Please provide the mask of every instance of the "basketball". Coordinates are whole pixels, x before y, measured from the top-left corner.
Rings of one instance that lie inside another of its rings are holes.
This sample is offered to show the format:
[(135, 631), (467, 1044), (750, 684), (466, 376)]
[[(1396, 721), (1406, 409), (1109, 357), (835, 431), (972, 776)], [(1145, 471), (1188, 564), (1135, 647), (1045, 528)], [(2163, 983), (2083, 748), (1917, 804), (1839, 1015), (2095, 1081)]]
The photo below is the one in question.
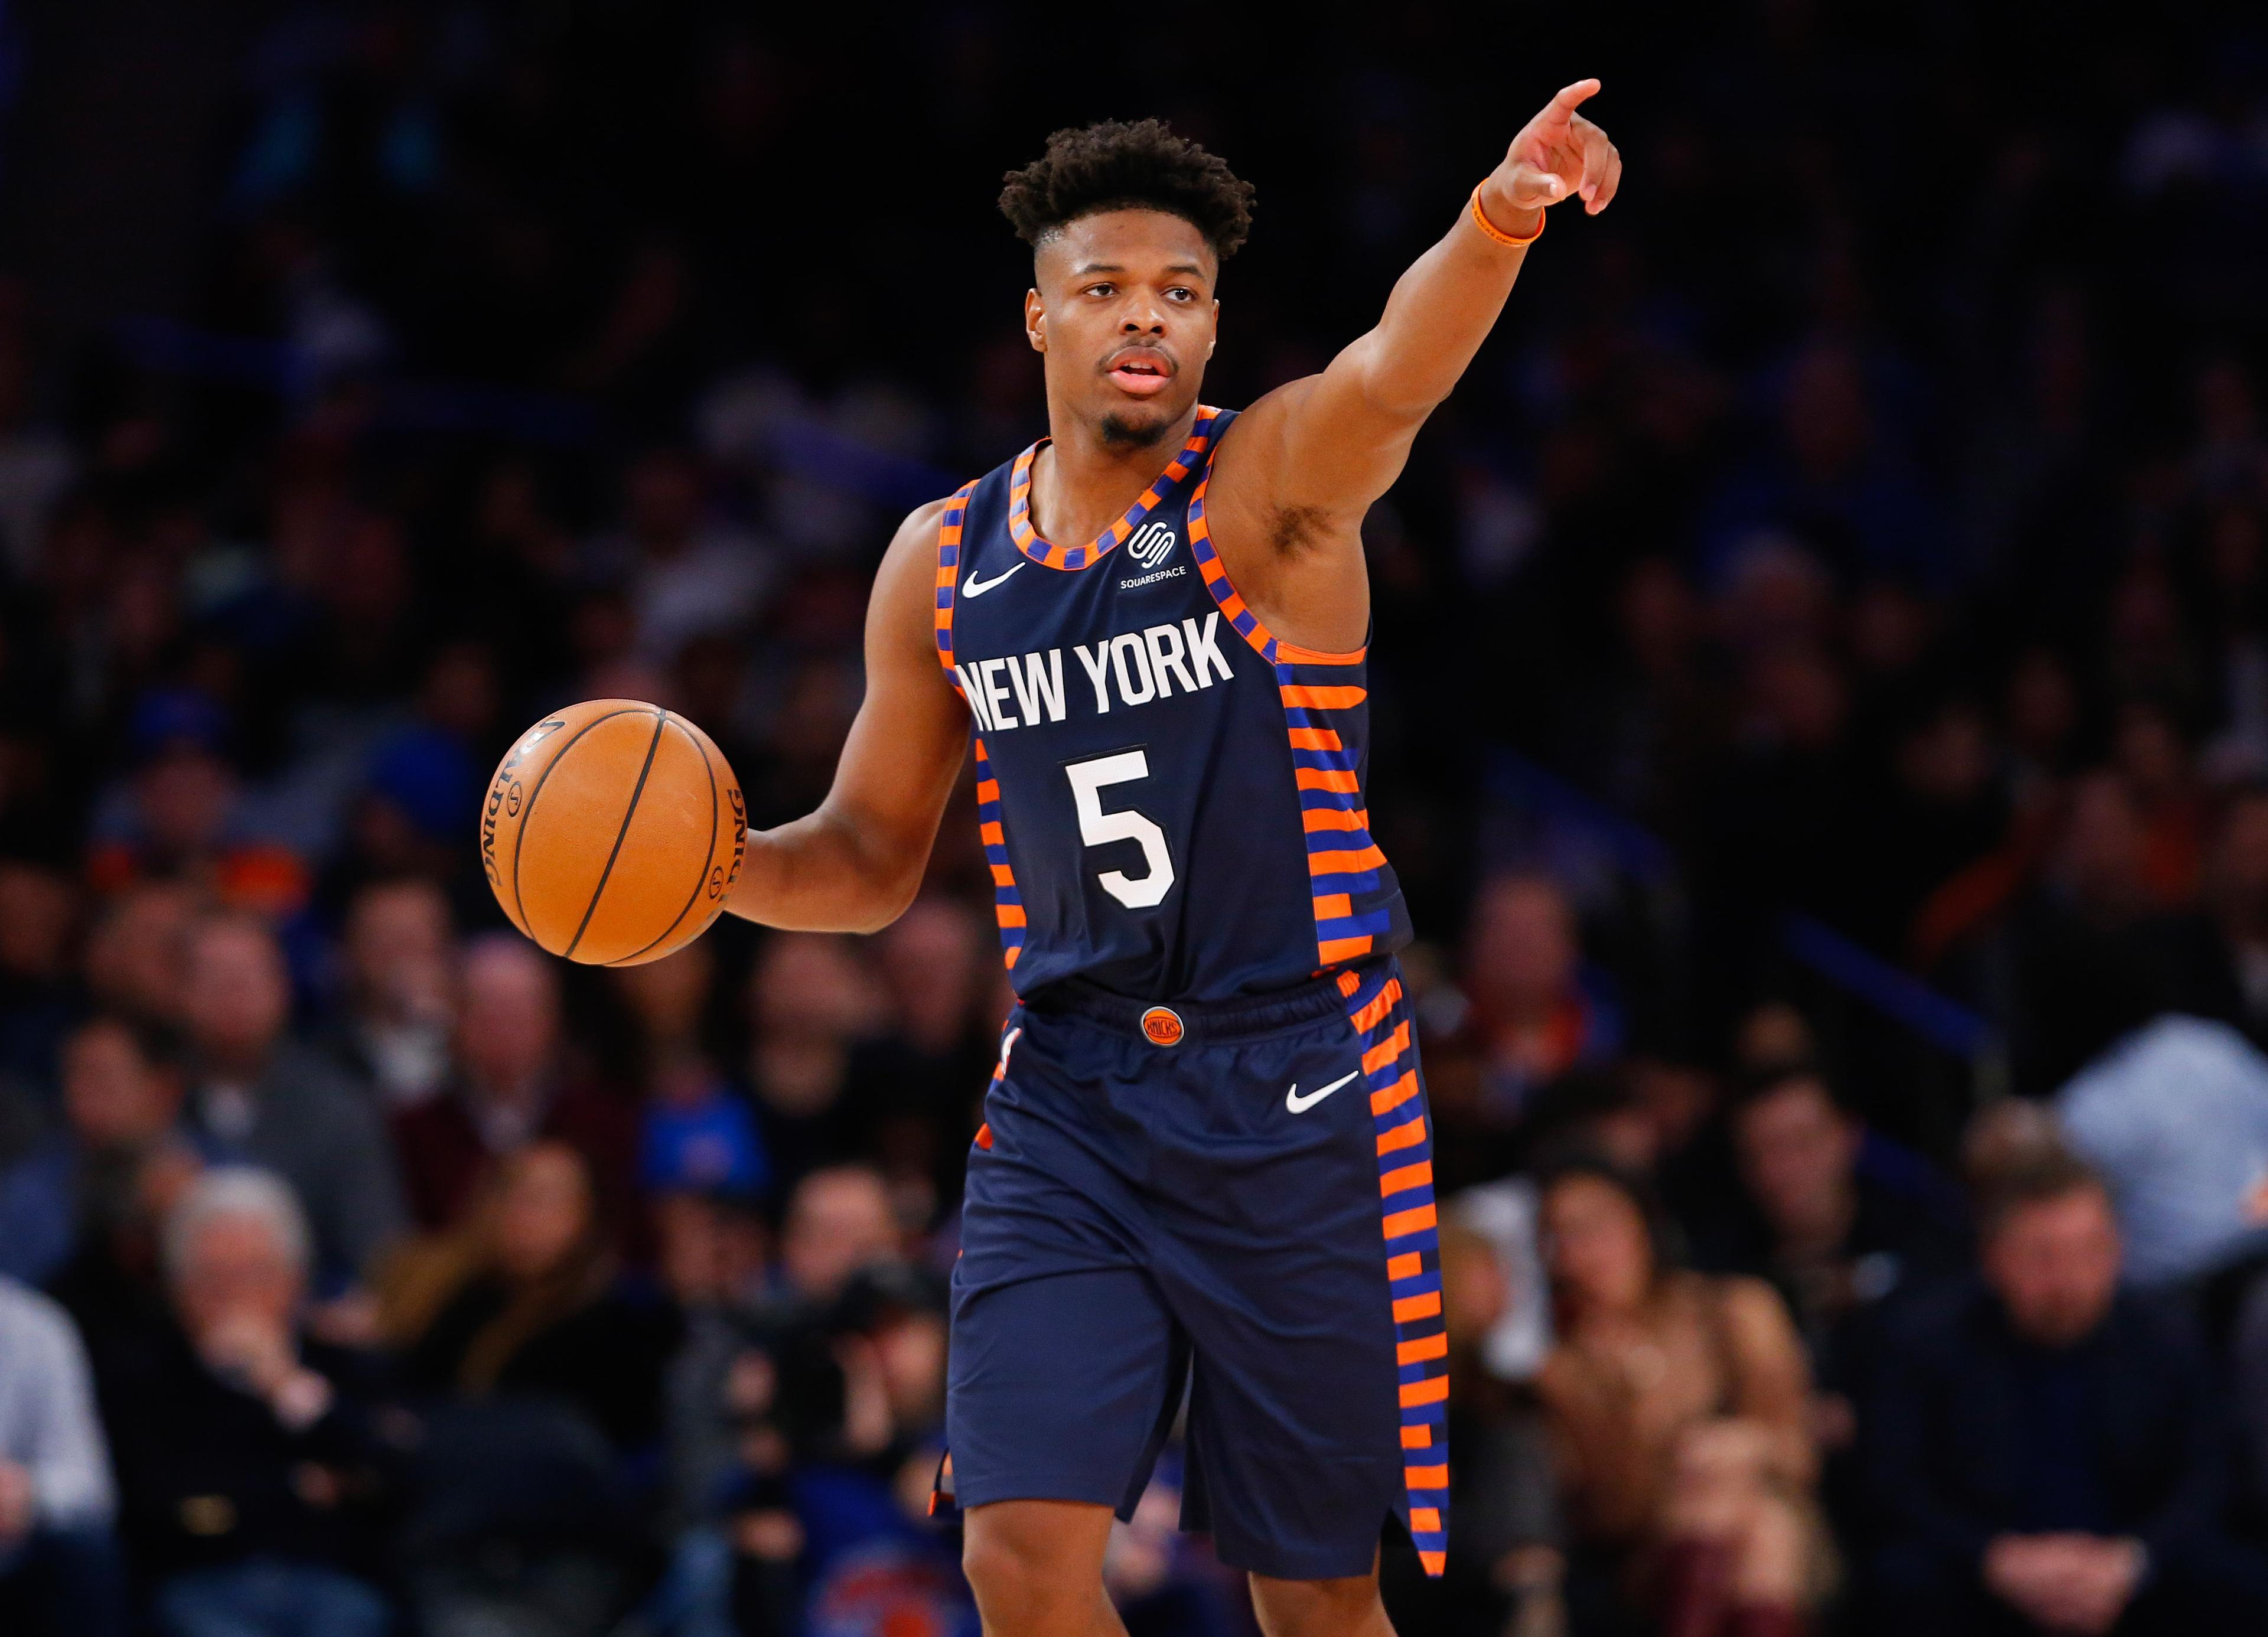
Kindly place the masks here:
[(718, 747), (698, 726), (664, 708), (637, 701), (610, 699), (582, 702), (542, 718), (522, 734), (498, 765), (482, 804), (480, 842), (486, 877), (500, 905), (519, 929), (549, 952), (589, 965), (630, 965), (660, 958), (696, 938), (720, 914), (740, 867), (746, 839), (745, 804), (738, 782)]

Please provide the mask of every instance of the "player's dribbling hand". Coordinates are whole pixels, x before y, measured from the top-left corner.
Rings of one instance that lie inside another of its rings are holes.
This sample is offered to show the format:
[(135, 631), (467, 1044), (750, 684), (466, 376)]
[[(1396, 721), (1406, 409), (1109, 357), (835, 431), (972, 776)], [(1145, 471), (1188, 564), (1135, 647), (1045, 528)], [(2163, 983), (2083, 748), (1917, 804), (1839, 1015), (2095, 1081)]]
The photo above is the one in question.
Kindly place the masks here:
[(1563, 88), (1513, 138), (1502, 162), (1484, 185), (1482, 201), (1491, 223), (1522, 238), (1535, 231), (1544, 209), (1571, 198), (1581, 198), (1587, 214), (1596, 215), (1607, 207), (1617, 189), (1623, 168), (1619, 152), (1601, 128), (1575, 111), (1601, 89), (1601, 81), (1588, 77)]

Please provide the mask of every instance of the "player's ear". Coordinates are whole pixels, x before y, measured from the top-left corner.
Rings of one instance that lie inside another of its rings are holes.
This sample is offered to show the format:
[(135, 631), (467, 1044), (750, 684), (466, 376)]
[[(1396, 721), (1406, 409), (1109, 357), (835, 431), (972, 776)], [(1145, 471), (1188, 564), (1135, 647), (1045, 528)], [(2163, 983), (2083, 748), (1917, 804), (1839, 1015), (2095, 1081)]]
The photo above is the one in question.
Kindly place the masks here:
[(1046, 353), (1045, 315), (1044, 305), (1037, 289), (1028, 289), (1024, 302), (1025, 327), (1028, 342), (1035, 351)]

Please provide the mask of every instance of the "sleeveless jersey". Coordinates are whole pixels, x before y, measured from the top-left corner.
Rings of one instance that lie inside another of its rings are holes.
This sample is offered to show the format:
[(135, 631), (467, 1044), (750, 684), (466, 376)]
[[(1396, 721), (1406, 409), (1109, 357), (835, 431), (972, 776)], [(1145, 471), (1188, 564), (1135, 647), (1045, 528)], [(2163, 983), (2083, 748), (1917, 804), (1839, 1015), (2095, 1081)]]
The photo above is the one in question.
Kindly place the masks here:
[(1235, 415), (1202, 407), (1186, 444), (1135, 505), (1093, 542), (1066, 546), (1039, 539), (1029, 516), (1034, 447), (953, 496), (941, 523), (935, 592), (938, 654), (976, 723), (979, 816), (1006, 961), (1020, 995), (1073, 977), (1131, 999), (1207, 1002), (1282, 989), (1407, 943), (1410, 921), (1394, 875), (1370, 833), (1363, 793), (1368, 743), (1365, 652), (1323, 654), (1278, 642), (1237, 594), (1207, 533), (1204, 502), (1212, 457)]

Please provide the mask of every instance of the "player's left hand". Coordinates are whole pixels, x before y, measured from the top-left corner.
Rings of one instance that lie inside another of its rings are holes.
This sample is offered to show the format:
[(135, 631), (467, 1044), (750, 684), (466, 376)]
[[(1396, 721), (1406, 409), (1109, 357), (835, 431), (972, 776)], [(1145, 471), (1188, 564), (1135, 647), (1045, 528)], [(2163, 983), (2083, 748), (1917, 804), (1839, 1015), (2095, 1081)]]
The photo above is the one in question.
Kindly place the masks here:
[(1597, 215), (1613, 200), (1624, 167), (1617, 150), (1601, 128), (1575, 110), (1602, 89), (1598, 78), (1586, 78), (1563, 88), (1513, 138), (1502, 162), (1483, 185), (1482, 202), (1491, 222), (1506, 231), (1524, 237), (1535, 231), (1544, 209), (1580, 196), (1588, 215)]

